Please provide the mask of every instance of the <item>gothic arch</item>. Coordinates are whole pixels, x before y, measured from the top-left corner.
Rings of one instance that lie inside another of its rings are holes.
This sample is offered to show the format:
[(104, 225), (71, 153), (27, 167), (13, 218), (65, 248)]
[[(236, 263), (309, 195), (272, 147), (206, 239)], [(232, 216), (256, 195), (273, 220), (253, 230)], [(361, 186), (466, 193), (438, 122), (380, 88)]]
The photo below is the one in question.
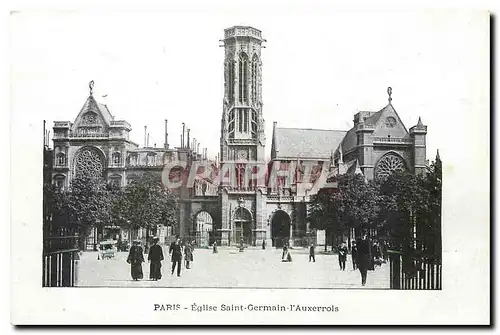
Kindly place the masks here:
[(282, 209), (277, 208), (270, 214), (270, 219), (272, 246), (280, 248), (289, 243), (290, 238), (292, 230), (292, 221), (290, 213)]
[(375, 178), (380, 179), (386, 178), (394, 172), (399, 172), (408, 171), (408, 165), (405, 159), (398, 153), (394, 151), (389, 151), (382, 156), (377, 162), (375, 166)]

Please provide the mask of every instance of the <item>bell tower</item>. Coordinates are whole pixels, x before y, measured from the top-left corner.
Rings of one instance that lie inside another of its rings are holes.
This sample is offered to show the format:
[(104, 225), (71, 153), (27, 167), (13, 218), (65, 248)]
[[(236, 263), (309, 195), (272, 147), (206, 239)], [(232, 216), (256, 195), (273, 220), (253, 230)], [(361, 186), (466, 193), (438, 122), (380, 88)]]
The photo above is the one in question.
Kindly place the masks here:
[(264, 148), (265, 144), (264, 123), (262, 112), (262, 74), (261, 52), (262, 44), (266, 41), (262, 38), (260, 30), (247, 26), (235, 26), (224, 30), (224, 37), (221, 41), (225, 51), (224, 68), (224, 93), (221, 132), (221, 148), (220, 157), (221, 163), (239, 161), (264, 162), (265, 156)]

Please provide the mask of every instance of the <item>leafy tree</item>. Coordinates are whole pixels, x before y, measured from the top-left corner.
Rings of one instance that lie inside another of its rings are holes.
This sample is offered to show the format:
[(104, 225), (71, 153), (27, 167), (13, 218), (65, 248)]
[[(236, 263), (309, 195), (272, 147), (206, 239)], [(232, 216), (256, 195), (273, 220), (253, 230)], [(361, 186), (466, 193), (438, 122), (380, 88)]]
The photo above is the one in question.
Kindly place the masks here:
[(374, 182), (366, 182), (362, 175), (342, 175), (337, 178), (338, 185), (338, 189), (322, 189), (312, 198), (309, 213), (309, 220), (312, 228), (325, 229), (333, 237), (338, 236), (347, 229), (354, 228), (358, 236), (363, 229), (377, 228), (379, 209), (379, 200), (378, 185)]
[(137, 180), (128, 185), (125, 190), (125, 201), (126, 207), (125, 212), (125, 216), (132, 227), (137, 228), (146, 228), (146, 234), (147, 244), (149, 241), (149, 233), (151, 229), (155, 229), (159, 224), (170, 225), (175, 225), (177, 221), (178, 206), (177, 199), (170, 191), (163, 186), (159, 175), (151, 173), (145, 173)]

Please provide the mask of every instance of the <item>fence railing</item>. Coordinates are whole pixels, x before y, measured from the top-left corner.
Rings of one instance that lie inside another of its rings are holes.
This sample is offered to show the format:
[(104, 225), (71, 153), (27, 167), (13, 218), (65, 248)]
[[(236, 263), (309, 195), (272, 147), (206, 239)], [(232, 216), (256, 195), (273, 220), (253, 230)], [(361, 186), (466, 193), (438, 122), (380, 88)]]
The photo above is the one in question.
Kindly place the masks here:
[(42, 286), (47, 287), (72, 287), (76, 285), (78, 276), (77, 270), (79, 257), (78, 240), (79, 240), (78, 236), (45, 236), (43, 243), (42, 277)]
[(402, 252), (389, 250), (388, 250), (390, 266), (390, 289), (417, 290), (442, 290), (442, 265), (441, 261), (429, 258), (403, 257)]

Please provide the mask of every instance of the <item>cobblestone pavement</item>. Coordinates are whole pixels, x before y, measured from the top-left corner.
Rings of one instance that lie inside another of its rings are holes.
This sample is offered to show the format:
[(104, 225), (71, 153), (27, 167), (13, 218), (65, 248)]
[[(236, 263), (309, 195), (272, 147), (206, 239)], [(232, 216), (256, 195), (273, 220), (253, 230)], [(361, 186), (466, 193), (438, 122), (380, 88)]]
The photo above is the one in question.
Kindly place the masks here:
[(97, 260), (97, 252), (84, 252), (79, 262), (78, 275), (78, 286), (93, 287), (194, 287), (247, 288), (351, 288), (382, 289), (389, 288), (389, 268), (388, 263), (368, 272), (367, 285), (362, 288), (359, 270), (353, 271), (349, 254), (345, 272), (340, 270), (337, 255), (316, 254), (316, 262), (309, 262), (307, 249), (295, 249), (291, 251), (293, 262), (285, 263), (281, 261), (281, 250), (275, 249), (247, 249), (243, 252), (238, 252), (237, 248), (219, 248), (218, 254), (212, 254), (212, 250), (202, 249), (194, 249), (194, 261), (191, 269), (182, 269), (181, 277), (171, 276), (170, 271), (171, 263), (167, 253), (168, 249), (164, 246), (164, 252), (167, 259), (163, 263), (162, 271), (163, 277), (160, 281), (149, 281), (149, 263), (143, 263), (144, 280), (138, 281), (132, 281), (130, 274), (130, 266), (126, 263), (127, 253), (119, 251), (114, 259), (106, 260)]

